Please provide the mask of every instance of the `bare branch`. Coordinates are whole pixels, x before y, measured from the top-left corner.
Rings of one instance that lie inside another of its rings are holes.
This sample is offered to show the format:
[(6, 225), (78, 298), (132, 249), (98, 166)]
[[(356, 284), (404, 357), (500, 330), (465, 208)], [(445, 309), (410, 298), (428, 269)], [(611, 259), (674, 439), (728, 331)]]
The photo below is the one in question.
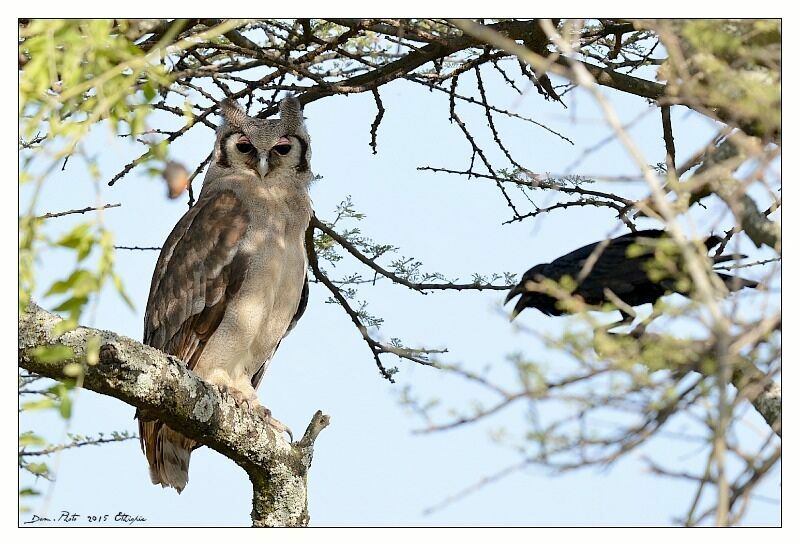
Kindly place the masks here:
[(114, 248), (118, 250), (135, 250), (139, 251), (143, 250), (160, 251), (162, 247), (150, 247), (128, 246), (116, 246), (115, 244)]
[(108, 204), (97, 207), (87, 207), (83, 209), (78, 209), (63, 211), (62, 212), (48, 213), (35, 217), (38, 219), (44, 219), (60, 217), (73, 214), (83, 214), (87, 212), (94, 211), (98, 211), (107, 209), (112, 208), (121, 207), (120, 202), (115, 204)]
[(376, 105), (378, 111), (370, 129), (371, 140), (370, 145), (373, 151), (373, 154), (377, 154), (377, 131), (385, 112), (379, 93), (377, 89), (372, 90)]

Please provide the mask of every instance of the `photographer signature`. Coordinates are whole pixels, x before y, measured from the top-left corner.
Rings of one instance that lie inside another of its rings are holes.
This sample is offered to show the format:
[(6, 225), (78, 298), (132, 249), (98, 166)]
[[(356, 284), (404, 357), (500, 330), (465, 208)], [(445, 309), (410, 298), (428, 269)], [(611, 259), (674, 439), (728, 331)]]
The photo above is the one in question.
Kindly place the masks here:
[(29, 521), (23, 521), (22, 524), (49, 523), (68, 523), (81, 525), (82, 524), (111, 523), (122, 523), (132, 525), (135, 523), (142, 523), (147, 521), (145, 517), (138, 515), (133, 515), (125, 513), (121, 511), (115, 515), (109, 514), (91, 514), (83, 515), (69, 511), (61, 511), (57, 517), (50, 518), (33, 514)]

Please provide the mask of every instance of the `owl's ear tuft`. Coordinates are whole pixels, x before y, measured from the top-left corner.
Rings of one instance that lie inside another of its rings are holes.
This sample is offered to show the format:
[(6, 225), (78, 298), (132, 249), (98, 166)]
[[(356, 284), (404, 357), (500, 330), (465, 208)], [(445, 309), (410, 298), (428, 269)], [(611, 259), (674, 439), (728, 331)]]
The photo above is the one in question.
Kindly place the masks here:
[(302, 106), (299, 100), (293, 95), (287, 95), (280, 103), (280, 118), (287, 127), (293, 129), (303, 126), (302, 110)]
[(219, 105), (221, 116), (229, 123), (237, 127), (242, 127), (246, 124), (248, 117), (242, 108), (234, 99), (226, 98)]

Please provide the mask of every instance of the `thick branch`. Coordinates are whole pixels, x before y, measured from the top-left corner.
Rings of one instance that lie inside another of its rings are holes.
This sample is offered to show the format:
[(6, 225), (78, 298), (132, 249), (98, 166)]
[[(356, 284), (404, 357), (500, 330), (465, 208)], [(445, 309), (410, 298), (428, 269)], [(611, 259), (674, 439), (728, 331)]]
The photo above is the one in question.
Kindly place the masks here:
[(688, 197), (690, 204), (706, 196), (712, 191), (724, 201), (735, 215), (742, 228), (755, 245), (759, 247), (765, 244), (780, 252), (780, 224), (769, 219), (766, 212), (760, 211), (751, 197), (746, 194), (746, 185), (733, 177), (733, 172), (754, 154), (745, 152), (744, 147), (749, 144), (758, 150), (758, 141), (739, 135), (731, 135), (707, 154), (689, 182), (697, 186)]
[[(562, 55), (553, 54), (544, 56), (530, 50), (524, 45), (518, 44), (516, 40), (525, 37), (514, 34), (517, 27), (509, 27), (511, 31), (477, 23), (467, 19), (456, 19), (449, 21), (476, 40), (515, 55), (522, 61), (531, 65), (538, 72), (548, 72), (557, 74), (581, 86), (581, 84), (573, 69), (577, 66), (591, 74), (597, 84), (648, 99), (657, 100), (661, 105), (680, 104), (706, 115), (716, 116), (722, 123), (736, 124), (737, 120), (727, 109), (720, 105), (712, 104), (698, 104), (694, 101), (670, 94), (664, 84), (620, 73), (610, 68), (595, 65)], [(739, 123), (741, 129), (749, 134), (772, 141), (779, 141), (779, 135), (765, 133), (764, 129), (754, 122)], [(532, 32), (530, 27), (525, 32), (526, 36)], [(531, 25), (540, 23), (531, 21)]]
[(742, 228), (754, 244), (759, 247), (765, 244), (781, 253), (781, 232), (780, 223), (770, 220), (764, 212), (760, 211), (755, 202), (750, 196), (743, 192), (741, 185), (735, 179), (726, 179), (718, 182), (715, 186), (715, 193), (726, 202), (736, 216)]
[(763, 416), (767, 424), (774, 430), (777, 435), (782, 437), (782, 403), (781, 386), (776, 383), (767, 375), (751, 364), (746, 369), (735, 368), (733, 373), (732, 382), (742, 396), (748, 399), (756, 410)]
[[(397, 78), (404, 77), (417, 68), (436, 59), (440, 59), (466, 49), (486, 44), (499, 47), (513, 54), (518, 54), (503, 45), (499, 46), (486, 36), (470, 32), (464, 35), (441, 38), (439, 42), (431, 43), (379, 68), (324, 87), (316, 86), (298, 98), (304, 104), (335, 94), (344, 93), (358, 93), (373, 89)], [(666, 87), (662, 84), (618, 73), (609, 69), (586, 64), (587, 69), (595, 76), (599, 84), (655, 100), (664, 94)], [(504, 21), (483, 27), (495, 32), (501, 32), (508, 37), (505, 46), (517, 39), (524, 39), (537, 29), (535, 21)], [(536, 58), (534, 65), (537, 69), (553, 72), (569, 78), (568, 68), (572, 61), (564, 57), (559, 57), (552, 63), (533, 53)], [(354, 28), (361, 28), (352, 20), (341, 20), (330, 20)], [(520, 50), (529, 51), (523, 46), (519, 46)]]
[[(311, 462), (315, 436), (329, 423), (329, 418), (318, 411), (309, 426), (309, 430), (300, 442), (290, 444), (268, 426), (261, 417), (238, 406), (232, 397), (221, 393), (217, 387), (200, 379), (175, 357), (112, 332), (83, 327), (57, 336), (52, 333), (60, 318), (31, 303), (19, 321), (18, 354), (19, 367), (56, 380), (65, 379), (64, 366), (70, 363), (86, 363), (86, 341), (99, 337), (101, 345), (99, 362), (92, 366), (84, 365), (83, 387), (122, 400), (161, 420), (174, 429), (225, 455), (247, 472), (253, 485), (253, 505), (252, 520), (254, 526), (306, 526), (309, 519), (307, 507), (307, 475)], [(74, 357), (56, 362), (45, 362), (35, 358), (35, 348), (57, 344), (65, 345), (73, 350)]]

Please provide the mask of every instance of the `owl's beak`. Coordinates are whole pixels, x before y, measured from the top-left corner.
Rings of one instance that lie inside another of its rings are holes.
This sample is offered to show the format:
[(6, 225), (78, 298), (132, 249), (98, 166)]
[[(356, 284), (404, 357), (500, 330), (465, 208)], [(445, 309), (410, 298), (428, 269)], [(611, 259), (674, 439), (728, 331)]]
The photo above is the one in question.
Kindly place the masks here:
[(268, 155), (259, 155), (259, 160), (257, 169), (262, 178), (265, 178), (269, 170)]

